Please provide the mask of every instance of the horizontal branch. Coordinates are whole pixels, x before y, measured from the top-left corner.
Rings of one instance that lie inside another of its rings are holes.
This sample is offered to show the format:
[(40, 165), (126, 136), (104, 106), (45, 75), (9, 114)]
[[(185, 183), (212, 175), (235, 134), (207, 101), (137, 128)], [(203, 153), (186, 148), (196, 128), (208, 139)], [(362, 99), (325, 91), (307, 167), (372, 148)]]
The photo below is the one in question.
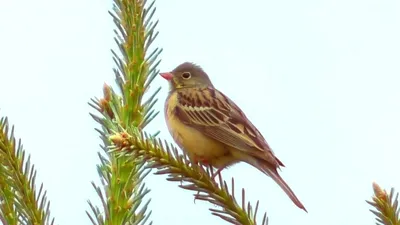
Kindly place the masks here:
[[(168, 174), (167, 180), (172, 181), (177, 181), (181, 183), (179, 186), (184, 189), (199, 192), (195, 195), (195, 199), (209, 202), (222, 208), (223, 209), (209, 209), (213, 214), (233, 224), (252, 225), (256, 224), (256, 217), (258, 209), (258, 201), (254, 210), (249, 203), (246, 204), (244, 188), (242, 194), (241, 205), (238, 204), (234, 195), (234, 180), (232, 179), (230, 191), (227, 184), (224, 180), (223, 182), (222, 176), (218, 173), (219, 183), (215, 182), (212, 178), (212, 168), (205, 169), (201, 166), (192, 162), (186, 155), (180, 155), (175, 147), (165, 142), (164, 143), (159, 139), (150, 138), (147, 134), (143, 133), (140, 135), (130, 134), (126, 132), (120, 132), (109, 137), (113, 145), (110, 149), (111, 152), (126, 156), (130, 156), (133, 158), (141, 158), (146, 161), (149, 168), (156, 168), (158, 171), (154, 174)], [(261, 224), (267, 224), (268, 221), (265, 213)]]

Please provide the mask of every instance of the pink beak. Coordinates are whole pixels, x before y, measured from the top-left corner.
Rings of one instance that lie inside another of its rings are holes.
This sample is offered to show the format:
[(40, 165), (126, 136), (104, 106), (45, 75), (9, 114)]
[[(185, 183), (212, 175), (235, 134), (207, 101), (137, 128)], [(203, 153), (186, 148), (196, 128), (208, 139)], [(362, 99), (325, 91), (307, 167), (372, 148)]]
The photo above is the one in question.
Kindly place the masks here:
[(161, 76), (165, 79), (169, 81), (173, 78), (173, 74), (169, 72), (163, 72), (165, 73), (160, 73)]

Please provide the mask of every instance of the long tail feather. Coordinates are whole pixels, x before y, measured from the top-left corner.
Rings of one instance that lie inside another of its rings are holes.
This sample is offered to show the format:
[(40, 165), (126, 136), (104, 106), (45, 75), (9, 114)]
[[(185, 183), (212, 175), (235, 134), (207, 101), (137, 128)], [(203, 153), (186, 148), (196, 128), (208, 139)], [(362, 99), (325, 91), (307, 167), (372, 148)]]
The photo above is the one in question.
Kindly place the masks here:
[(264, 164), (260, 166), (262, 167), (258, 167), (261, 171), (272, 178), (284, 191), (293, 202), (295, 205), (307, 212), (306, 208), (304, 206), (294, 193), (289, 186), (283, 179), (279, 174), (276, 168), (270, 168), (270, 166)]
[(236, 152), (235, 151), (236, 155), (235, 156), (255, 167), (265, 174), (271, 177), (284, 191), (293, 202), (295, 205), (307, 212), (307, 211), (304, 206), (297, 197), (286, 182), (283, 179), (279, 174), (277, 170), (277, 166), (282, 165), (284, 164), (281, 162), (275, 157), (276, 161), (276, 166), (270, 165), (272, 164), (267, 161), (262, 159), (259, 159), (248, 155)]
[(272, 155), (274, 158), (270, 157), (269, 160), (265, 159), (260, 159), (245, 153), (242, 151), (232, 151), (233, 154), (235, 158), (240, 159), (240, 161), (243, 161), (255, 167), (265, 174), (271, 177), (284, 191), (293, 202), (295, 205), (307, 212), (307, 211), (304, 206), (297, 197), (286, 182), (283, 179), (279, 174), (277, 170), (278, 167), (283, 165), (283, 163), (277, 159), (277, 158)]

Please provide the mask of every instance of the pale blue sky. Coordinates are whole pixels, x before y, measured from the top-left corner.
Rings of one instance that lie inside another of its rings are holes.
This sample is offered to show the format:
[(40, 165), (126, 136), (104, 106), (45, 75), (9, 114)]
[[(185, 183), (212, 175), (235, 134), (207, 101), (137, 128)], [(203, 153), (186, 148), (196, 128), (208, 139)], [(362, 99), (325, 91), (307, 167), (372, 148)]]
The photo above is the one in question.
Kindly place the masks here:
[[(285, 194), (272, 180), (248, 165), (238, 164), (223, 172), (225, 178), (235, 177), (237, 189), (245, 186), (249, 200), (261, 200), (260, 210), (268, 212), (271, 225), (288, 224), (312, 225), (363, 224), (375, 224), (374, 218), (365, 202), (372, 194), (371, 181), (376, 181), (385, 188), (396, 187), (400, 190), (399, 170), (400, 102), (400, 2), (396, 0), (277, 1), (255, 0), (242, 1), (214, 0), (158, 0), (156, 18), (160, 18), (160, 35), (155, 44), (164, 48), (160, 70), (169, 71), (181, 62), (190, 61), (200, 64), (208, 73), (216, 86), (238, 104), (263, 134), (277, 155), (286, 165), (281, 174), (309, 210), (308, 214), (296, 208)], [(114, 84), (110, 48), (114, 48), (111, 16), (106, 12), (111, 8), (111, 1), (85, 0), (26, 0), (12, 1), (0, 0), (0, 115), (9, 117), (38, 171), (38, 181), (44, 182), (51, 204), (51, 211), (58, 224), (90, 224), (85, 212), (88, 207), (86, 200), (98, 201), (90, 183), (94, 179), (99, 185), (96, 167), (100, 140), (93, 128), (97, 126), (87, 113), (94, 111), (86, 104), (92, 96), (100, 96), (103, 82)], [(210, 205), (198, 201), (194, 204), (191, 192), (180, 190), (175, 183), (166, 182), (165, 177), (150, 175), (146, 181), (151, 191), (152, 220), (157, 224), (226, 224), (221, 220), (206, 211)], [(149, 132), (161, 129), (161, 136), (172, 142), (161, 113), (148, 128)], [(168, 88), (166, 82), (160, 78), (153, 83), (153, 88), (163, 86), (156, 109), (162, 110)]]

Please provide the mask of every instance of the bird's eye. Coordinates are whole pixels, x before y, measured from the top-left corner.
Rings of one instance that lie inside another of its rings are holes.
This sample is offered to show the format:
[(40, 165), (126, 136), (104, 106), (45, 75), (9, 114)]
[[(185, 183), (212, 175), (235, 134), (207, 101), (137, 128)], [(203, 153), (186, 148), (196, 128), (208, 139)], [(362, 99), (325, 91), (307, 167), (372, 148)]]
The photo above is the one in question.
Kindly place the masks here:
[(185, 73), (181, 73), (183, 74), (181, 75), (183, 79), (190, 79), (191, 77), (191, 73), (189, 72), (183, 72)]

